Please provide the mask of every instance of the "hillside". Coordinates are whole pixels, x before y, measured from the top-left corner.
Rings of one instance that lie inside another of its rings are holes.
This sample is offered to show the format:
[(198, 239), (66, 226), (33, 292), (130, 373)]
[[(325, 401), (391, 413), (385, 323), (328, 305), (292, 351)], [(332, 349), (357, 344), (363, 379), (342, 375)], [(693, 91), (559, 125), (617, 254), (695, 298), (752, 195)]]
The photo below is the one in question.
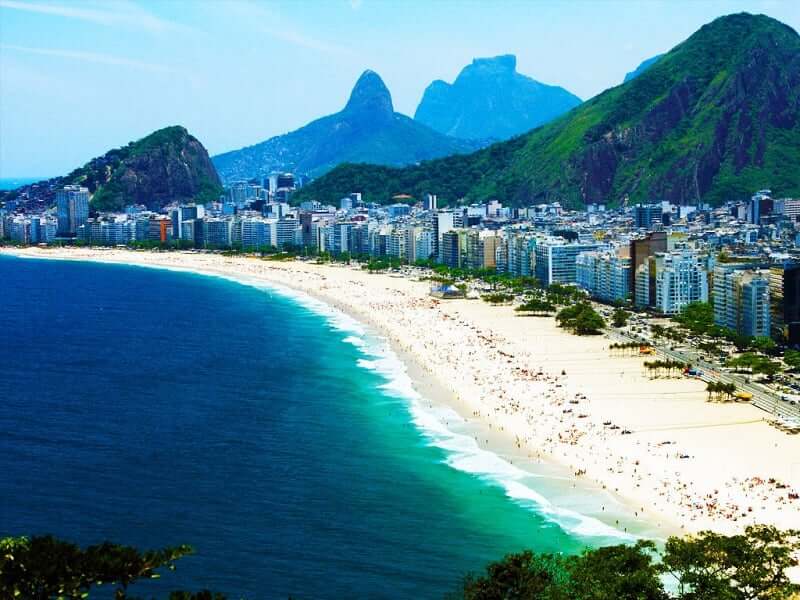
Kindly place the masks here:
[(466, 139), (485, 139), (504, 140), (537, 127), (561, 115), (581, 103), (581, 99), (560, 87), (543, 84), (516, 71), (516, 57), (511, 54), (489, 58), (474, 59), (472, 63), (464, 68), (452, 84), (439, 80), (432, 82), (426, 89), (414, 116), (416, 120), (444, 134)]
[(800, 54), (800, 39), (795, 31), (774, 19), (742, 13), (718, 18), (678, 45), (635, 79), (605, 91), (552, 122), (525, 135), (466, 156), (451, 157), (397, 170), (360, 165), (344, 165), (306, 187), (299, 197), (333, 201), (346, 192), (361, 191), (370, 201), (383, 201), (402, 191), (419, 197), (426, 192), (437, 193), (444, 201), (497, 199), (516, 204), (558, 200), (574, 208), (589, 203), (655, 200), (668, 200), (680, 204), (746, 198), (756, 189), (767, 187), (782, 196), (800, 194)]
[(17, 198), (24, 203), (42, 208), (54, 203), (55, 190), (65, 185), (76, 184), (86, 186), (92, 194), (91, 205), (93, 209), (103, 211), (119, 211), (132, 204), (142, 204), (155, 211), (170, 203), (194, 200), (205, 202), (216, 199), (222, 190), (218, 176), (203, 145), (182, 126), (172, 126), (157, 131), (137, 141), (110, 151), (65, 176), (31, 184), (0, 196), (0, 201)]
[(368, 70), (360, 76), (344, 109), (338, 113), (318, 119), (293, 132), (272, 138), (256, 145), (214, 156), (212, 160), (224, 181), (262, 177), (274, 171), (289, 171), (318, 177), (343, 162), (366, 162), (398, 166), (461, 152), (468, 152), (480, 147), (479, 143), (460, 140), (443, 135), (393, 110), (391, 95), (378, 74)]

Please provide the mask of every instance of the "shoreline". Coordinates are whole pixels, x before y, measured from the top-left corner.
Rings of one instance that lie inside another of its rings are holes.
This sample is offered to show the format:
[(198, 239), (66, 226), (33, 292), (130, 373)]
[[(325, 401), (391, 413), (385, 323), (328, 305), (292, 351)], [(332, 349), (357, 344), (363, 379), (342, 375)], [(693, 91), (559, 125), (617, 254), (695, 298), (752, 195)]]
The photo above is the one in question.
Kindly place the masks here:
[[(729, 534), (752, 522), (767, 522), (786, 528), (800, 526), (800, 504), (791, 507), (741, 473), (751, 465), (731, 465), (736, 477), (728, 495), (738, 504), (762, 503), (760, 510), (750, 506), (739, 515), (716, 510), (719, 481), (708, 481), (720, 465), (716, 459), (699, 466), (695, 460), (678, 461), (655, 440), (665, 436), (679, 437), (678, 445), (715, 444), (728, 437), (727, 446), (741, 446), (741, 433), (756, 434), (766, 461), (783, 455), (784, 463), (774, 479), (800, 489), (800, 442), (767, 426), (755, 407), (694, 404), (706, 395), (700, 383), (686, 380), (650, 381), (641, 374), (641, 358), (609, 358), (602, 338), (579, 338), (556, 329), (551, 319), (519, 318), (507, 307), (491, 307), (480, 301), (460, 300), (439, 302), (428, 297), (425, 283), (336, 266), (192, 253), (162, 253), (107, 249), (0, 249), (0, 253), (21, 257), (92, 261), (171, 269), (223, 277), (240, 283), (284, 287), (308, 296), (358, 320), (380, 335), (403, 363), (415, 389), (425, 401), (452, 409), (465, 422), (458, 426), (473, 434), (479, 447), (534, 475), (537, 465), (567, 478), (579, 468), (587, 475), (571, 479), (573, 492), (619, 502), (596, 515), (590, 511), (578, 513), (619, 529), (655, 537), (711, 529)], [(611, 416), (615, 423), (626, 416), (638, 420), (631, 436), (610, 435), (597, 421)], [(663, 465), (696, 467), (669, 472)], [(639, 396), (656, 396), (642, 407)], [(534, 349), (526, 334), (535, 335)], [(764, 481), (773, 475), (758, 473)], [(795, 470), (790, 457), (798, 457)], [(732, 449), (722, 445), (722, 455)], [(696, 507), (684, 500), (698, 500)], [(684, 422), (693, 416), (698, 422)], [(732, 435), (718, 435), (725, 429)]]

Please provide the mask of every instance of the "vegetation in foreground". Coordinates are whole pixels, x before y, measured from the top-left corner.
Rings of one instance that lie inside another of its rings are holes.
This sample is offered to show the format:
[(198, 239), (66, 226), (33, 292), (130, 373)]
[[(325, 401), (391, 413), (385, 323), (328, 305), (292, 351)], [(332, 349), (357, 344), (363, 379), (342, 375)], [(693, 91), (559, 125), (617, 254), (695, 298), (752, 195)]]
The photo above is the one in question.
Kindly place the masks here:
[[(786, 571), (797, 566), (800, 549), (800, 530), (783, 531), (764, 525), (748, 527), (744, 534), (729, 536), (708, 532), (686, 537), (670, 537), (662, 553), (649, 541), (586, 550), (578, 555), (538, 554), (529, 550), (512, 554), (488, 565), (483, 573), (466, 575), (459, 590), (447, 596), (449, 600), (788, 600), (800, 592), (800, 585), (791, 582)], [(137, 581), (158, 578), (158, 570), (174, 570), (176, 561), (193, 551), (188, 545), (143, 552), (134, 548), (106, 542), (82, 549), (74, 544), (49, 536), (0, 539), (0, 598), (35, 600), (69, 600), (89, 598), (90, 592), (115, 586), (114, 600), (144, 600), (127, 594), (129, 586)], [(166, 600), (226, 600), (224, 595), (204, 590), (200, 592), (173, 591)]]
[(529, 551), (509, 555), (488, 565), (484, 573), (467, 575), (459, 591), (451, 595), (450, 599), (479, 600), (788, 600), (800, 592), (800, 586), (788, 580), (787, 570), (798, 565), (797, 554), (800, 550), (800, 531), (782, 531), (770, 526), (751, 526), (742, 535), (728, 536), (707, 532), (683, 538), (671, 537), (660, 557), (651, 541), (640, 541), (631, 546), (619, 545), (590, 550), (574, 556), (539, 554)]
[[(185, 545), (144, 552), (132, 547), (106, 542), (83, 549), (76, 545), (50, 536), (0, 538), (0, 599), (39, 600), (71, 600), (89, 598), (90, 591), (99, 587), (114, 587), (114, 600), (138, 600), (128, 594), (128, 587), (137, 581), (160, 578), (159, 569), (174, 570), (176, 560), (193, 552), (192, 548)], [(225, 600), (224, 596), (205, 590), (197, 593), (175, 591), (169, 594), (168, 600)]]

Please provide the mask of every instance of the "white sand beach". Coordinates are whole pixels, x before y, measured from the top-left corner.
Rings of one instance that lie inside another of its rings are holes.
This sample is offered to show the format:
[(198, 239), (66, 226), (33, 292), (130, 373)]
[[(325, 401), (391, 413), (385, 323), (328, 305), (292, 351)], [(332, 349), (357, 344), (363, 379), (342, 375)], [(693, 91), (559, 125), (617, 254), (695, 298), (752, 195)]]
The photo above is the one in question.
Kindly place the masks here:
[(199, 253), (154, 252), (96, 249), (0, 249), (18, 256), (99, 261), (176, 268), (241, 279), (275, 283), (302, 291), (337, 307), (373, 327), (439, 385), (452, 393), (453, 406), (464, 418), (481, 423), (533, 460), (540, 457), (554, 460), (625, 499), (632, 519), (657, 519), (674, 530), (736, 532), (753, 523), (773, 524), (785, 528), (800, 528), (800, 501), (789, 497), (800, 492), (800, 436), (787, 435), (766, 423), (767, 413), (749, 405), (708, 403), (704, 382), (688, 379), (649, 379), (643, 370), (644, 357), (611, 357), (607, 336), (577, 337), (558, 329), (553, 318), (519, 317), (509, 306), (491, 306), (479, 300), (438, 300), (428, 296), (428, 283), (384, 274), (371, 274), (356, 268)]

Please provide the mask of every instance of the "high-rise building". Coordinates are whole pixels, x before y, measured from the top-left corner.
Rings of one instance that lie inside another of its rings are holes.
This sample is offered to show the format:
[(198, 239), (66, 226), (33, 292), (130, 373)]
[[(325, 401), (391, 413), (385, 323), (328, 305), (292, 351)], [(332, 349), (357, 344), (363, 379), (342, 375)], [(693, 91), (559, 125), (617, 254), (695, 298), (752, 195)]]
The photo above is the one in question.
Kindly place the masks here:
[(655, 297), (648, 298), (648, 304), (663, 314), (678, 314), (691, 302), (708, 302), (709, 296), (709, 290), (708, 273), (704, 262), (698, 254), (688, 249), (683, 249), (665, 253), (659, 253), (648, 260), (654, 264), (655, 280)]
[(716, 324), (729, 329), (741, 335), (755, 337), (768, 337), (770, 333), (770, 309), (769, 276), (767, 272), (755, 270), (748, 264), (724, 264), (715, 266), (713, 282), (714, 316)]
[(748, 220), (749, 222), (757, 225), (761, 223), (761, 219), (772, 211), (771, 191), (767, 189), (756, 192), (751, 198), (748, 210)]
[(436, 211), (438, 207), (438, 202), (437, 195), (433, 194), (426, 194), (425, 209), (429, 211)]
[(535, 250), (535, 276), (543, 285), (548, 286), (555, 283), (564, 284), (575, 283), (577, 275), (576, 270), (576, 261), (579, 254), (601, 248), (601, 244), (591, 243), (568, 243), (562, 238), (547, 238), (536, 243)]
[[(668, 251), (670, 244), (666, 232), (660, 231), (650, 233), (645, 238), (632, 240), (630, 244), (631, 271), (630, 286), (630, 293), (632, 297), (642, 296), (635, 291), (642, 285), (647, 285), (648, 289), (647, 294), (648, 298), (655, 298), (655, 288), (654, 271), (652, 274), (649, 268), (644, 270), (640, 269), (642, 265), (648, 263), (648, 259), (653, 256), (658, 252), (664, 252)], [(637, 277), (644, 277), (647, 279), (641, 283), (637, 281)]]
[(785, 262), (779, 265), (775, 265), (770, 268), (771, 321), (772, 337), (781, 342), (796, 346), (800, 345), (800, 263)]
[(654, 224), (662, 224), (663, 210), (661, 204), (648, 204), (650, 205), (637, 204), (634, 209), (635, 227), (645, 229), (651, 229)]
[(514, 276), (531, 276), (535, 273), (537, 241), (533, 235), (527, 233), (517, 232), (513, 233), (509, 232), (507, 238), (505, 260), (505, 267), (504, 271)]
[(459, 235), (458, 230), (452, 229), (444, 232), (441, 236), (441, 240), (439, 244), (440, 262), (445, 265), (452, 268), (460, 268)]
[(432, 227), (434, 234), (434, 241), (435, 245), (434, 252), (440, 262), (444, 262), (440, 246), (443, 234), (451, 230), (455, 227), (454, 219), (454, 215), (452, 211), (440, 211), (432, 214)]
[(620, 257), (615, 251), (595, 251), (581, 253), (576, 260), (576, 283), (593, 297), (606, 302), (625, 301), (630, 295), (631, 261), (629, 257)]
[(77, 235), (78, 229), (81, 225), (85, 224), (89, 215), (89, 192), (88, 188), (74, 185), (69, 185), (56, 192), (57, 217), (58, 221), (58, 235), (65, 236), (73, 236)]

